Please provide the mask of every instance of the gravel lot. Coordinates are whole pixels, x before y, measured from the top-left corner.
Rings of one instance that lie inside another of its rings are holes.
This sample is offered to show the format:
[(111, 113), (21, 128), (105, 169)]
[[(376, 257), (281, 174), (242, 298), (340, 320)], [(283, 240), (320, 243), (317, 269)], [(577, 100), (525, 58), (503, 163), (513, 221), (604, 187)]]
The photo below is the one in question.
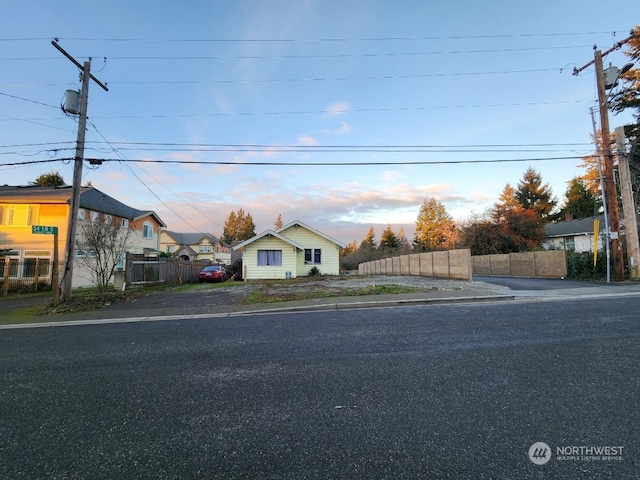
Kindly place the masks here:
[(399, 276), (385, 275), (363, 276), (330, 276), (318, 278), (299, 278), (291, 282), (249, 282), (239, 287), (236, 283), (228, 291), (235, 297), (244, 296), (256, 290), (262, 290), (274, 294), (290, 292), (297, 292), (312, 289), (333, 292), (339, 295), (340, 291), (360, 289), (377, 285), (395, 285), (411, 287), (424, 291), (435, 291), (506, 292), (509, 288), (483, 282), (441, 279), (419, 276)]

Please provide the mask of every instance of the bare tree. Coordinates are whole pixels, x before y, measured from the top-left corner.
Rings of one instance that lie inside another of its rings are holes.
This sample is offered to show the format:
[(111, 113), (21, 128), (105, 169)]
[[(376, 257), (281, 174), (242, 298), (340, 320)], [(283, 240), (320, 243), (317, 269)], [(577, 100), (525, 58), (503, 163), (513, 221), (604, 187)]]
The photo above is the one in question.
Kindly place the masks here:
[(93, 220), (81, 222), (80, 233), (77, 243), (77, 251), (83, 253), (79, 258), (80, 262), (92, 272), (95, 283), (100, 293), (106, 292), (110, 281), (113, 276), (119, 262), (126, 253), (131, 232), (130, 228), (122, 227), (114, 222), (111, 216), (102, 216)]

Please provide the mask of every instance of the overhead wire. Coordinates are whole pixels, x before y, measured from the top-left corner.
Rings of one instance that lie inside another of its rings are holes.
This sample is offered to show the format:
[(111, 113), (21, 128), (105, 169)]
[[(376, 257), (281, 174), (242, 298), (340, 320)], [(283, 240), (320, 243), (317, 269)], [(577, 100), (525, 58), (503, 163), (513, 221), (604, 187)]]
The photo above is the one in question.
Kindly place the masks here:
[[(396, 166), (417, 165), (442, 165), (465, 164), (486, 164), (520, 162), (532, 162), (566, 160), (583, 160), (583, 154), (574, 156), (537, 157), (523, 158), (488, 159), (460, 160), (435, 160), (413, 161), (375, 161), (353, 162), (303, 162), (299, 161), (285, 162), (226, 161), (216, 160), (167, 160), (145, 159), (100, 158), (85, 158), (85, 160), (99, 162), (155, 163), (160, 164), (189, 164), (212, 165), (255, 166), (342, 166), (347, 167), (370, 166), (385, 166), (392, 165)], [(43, 163), (50, 163), (56, 161), (70, 161), (74, 158), (55, 159), (5, 163), (0, 166), (25, 165)]]
[[(160, 198), (153, 189), (152, 189), (135, 173), (127, 163), (128, 160), (122, 156), (117, 148), (113, 146), (99, 130), (90, 119), (89, 122), (98, 134), (112, 149), (120, 158), (120, 163), (160, 202), (181, 221), (199, 233), (205, 233), (203, 232), (199, 232), (198, 228), (193, 225), (179, 214)], [(201, 211), (176, 193), (174, 192), (150, 174), (141, 169), (140, 170), (147, 175), (170, 192), (180, 200), (200, 214), (222, 229), (223, 227), (214, 220), (209, 217), (206, 213)]]
[[(56, 37), (55, 41), (95, 41), (118, 42), (151, 42), (174, 43), (184, 42), (191, 43), (230, 43), (234, 42), (243, 43), (259, 42), (270, 43), (304, 43), (327, 42), (402, 41), (408, 41), (476, 39), (518, 38), (541, 37), (580, 36), (589, 36), (607, 34), (616, 36), (618, 30), (608, 31), (568, 32), (501, 34), (430, 36), (417, 36), (359, 37), (344, 37), (296, 38), (284, 38), (280, 39), (268, 38), (180, 38), (140, 37), (141, 38), (121, 37)], [(0, 42), (9, 41), (36, 41), (51, 40), (51, 37), (11, 37), (9, 38), (0, 38)]]

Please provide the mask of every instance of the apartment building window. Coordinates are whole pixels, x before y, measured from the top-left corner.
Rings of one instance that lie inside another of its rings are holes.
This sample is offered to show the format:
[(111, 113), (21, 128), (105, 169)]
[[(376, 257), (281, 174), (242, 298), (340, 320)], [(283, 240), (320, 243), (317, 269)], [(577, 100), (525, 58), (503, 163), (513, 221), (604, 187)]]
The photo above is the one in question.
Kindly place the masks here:
[(14, 278), (18, 278), (18, 270), (20, 255), (21, 252), (17, 250), (11, 250), (6, 253), (5, 257), (0, 258), (0, 278), (4, 278), (6, 274), (6, 269), (8, 264), (8, 271), (9, 277)]
[(143, 225), (143, 238), (148, 239), (154, 238), (153, 237), (153, 226), (149, 223), (145, 222)]
[(24, 226), (32, 224), (33, 207), (29, 205), (10, 205), (6, 206), (0, 207), (0, 225), (9, 225)]
[(38, 276), (41, 278), (45, 278), (50, 275), (51, 251), (25, 251), (24, 254), (22, 276), (26, 278), (31, 278), (35, 276), (37, 266)]

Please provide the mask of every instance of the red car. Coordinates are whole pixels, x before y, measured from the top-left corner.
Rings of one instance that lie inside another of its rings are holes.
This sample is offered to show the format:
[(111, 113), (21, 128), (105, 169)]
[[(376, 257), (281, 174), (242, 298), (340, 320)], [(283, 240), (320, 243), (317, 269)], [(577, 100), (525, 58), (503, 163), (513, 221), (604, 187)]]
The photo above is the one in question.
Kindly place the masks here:
[(199, 282), (224, 282), (228, 277), (225, 268), (222, 266), (215, 265), (211, 265), (203, 268), (199, 273)]

